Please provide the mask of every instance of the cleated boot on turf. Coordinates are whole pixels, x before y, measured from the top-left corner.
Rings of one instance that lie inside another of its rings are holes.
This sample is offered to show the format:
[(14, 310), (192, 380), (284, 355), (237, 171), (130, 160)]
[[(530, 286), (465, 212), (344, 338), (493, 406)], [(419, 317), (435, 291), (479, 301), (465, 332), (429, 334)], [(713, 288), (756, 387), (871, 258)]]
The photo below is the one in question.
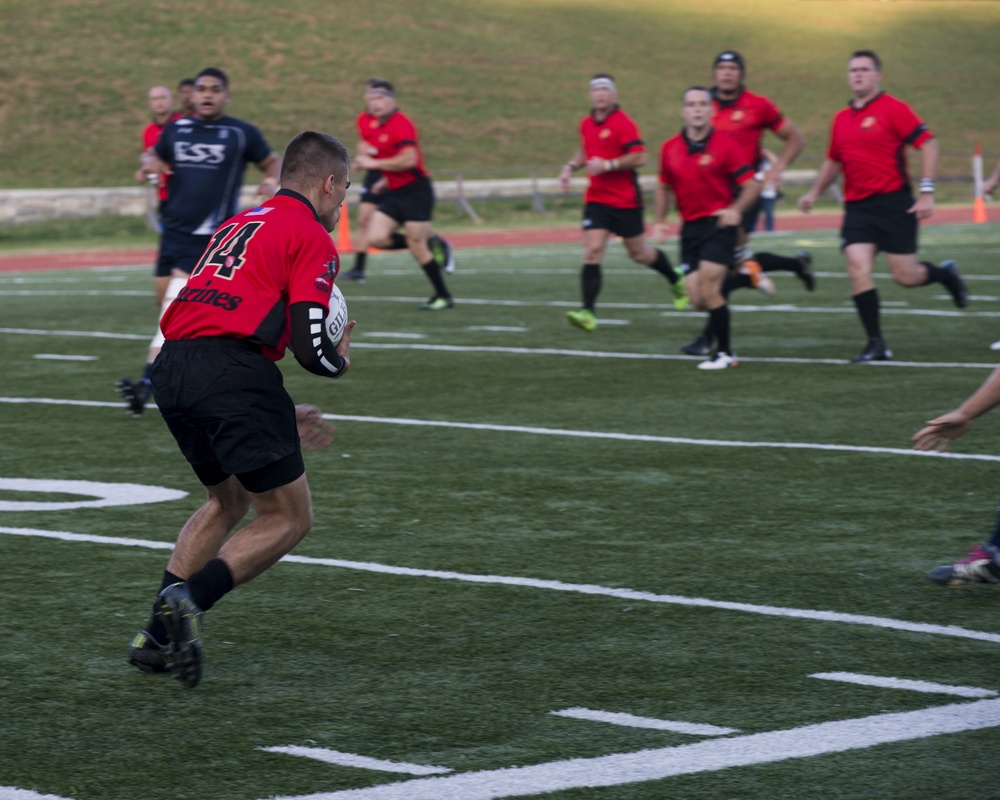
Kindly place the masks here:
[(722, 370), (737, 367), (739, 362), (734, 355), (722, 352), (718, 352), (710, 359), (697, 364), (697, 368), (701, 370)]
[(151, 395), (151, 383), (147, 380), (141, 380), (135, 383), (130, 377), (124, 377), (116, 383), (116, 389), (126, 402), (128, 412), (134, 416), (141, 416), (145, 406)]
[(816, 279), (815, 274), (812, 270), (813, 258), (809, 251), (803, 250), (796, 254), (796, 258), (802, 266), (802, 271), (797, 275), (804, 284), (807, 291), (811, 292), (815, 290), (816, 284)]
[(674, 305), (676, 310), (682, 311), (689, 305), (689, 298), (684, 280), (682, 271), (675, 268), (675, 272), (679, 278), (670, 285)]
[(946, 288), (952, 296), (955, 306), (960, 309), (965, 308), (968, 303), (968, 293), (967, 288), (959, 273), (956, 261), (949, 259), (941, 262), (940, 266), (946, 273), (946, 277), (943, 282)]
[(167, 662), (168, 646), (158, 643), (147, 631), (143, 630), (136, 634), (129, 647), (128, 663), (143, 672), (150, 673), (164, 673), (168, 671)]
[(430, 238), (428, 243), (432, 254), (437, 262), (447, 274), (454, 274), (456, 265), (453, 247), (450, 242), (435, 234)]
[(167, 650), (167, 666), (173, 677), (188, 688), (192, 688), (198, 684), (202, 674), (202, 656), (201, 623), (204, 612), (192, 599), (186, 584), (182, 582), (169, 585), (161, 591), (156, 600), (156, 615), (165, 627), (170, 641)]
[(365, 284), (365, 271), (354, 268), (343, 275), (348, 280), (361, 284)]
[(590, 332), (594, 331), (597, 327), (597, 321), (595, 315), (589, 309), (582, 309), (580, 310), (567, 312), (566, 316), (569, 323), (585, 331)]
[(437, 311), (454, 308), (454, 300), (450, 297), (444, 297), (436, 296), (429, 299), (418, 307), (419, 310)]
[(967, 555), (957, 563), (937, 567), (925, 575), (929, 580), (940, 585), (952, 587), (960, 587), (981, 584), (995, 585), (1000, 589), (1000, 550), (993, 545), (971, 547)]
[(702, 356), (709, 355), (712, 350), (713, 341), (709, 338), (703, 335), (699, 335), (696, 339), (691, 342), (680, 346), (680, 349), (683, 353), (694, 356)]
[(870, 339), (865, 349), (859, 354), (851, 359), (851, 363), (864, 363), (874, 361), (885, 361), (892, 360), (892, 353), (882, 338), (875, 337)]

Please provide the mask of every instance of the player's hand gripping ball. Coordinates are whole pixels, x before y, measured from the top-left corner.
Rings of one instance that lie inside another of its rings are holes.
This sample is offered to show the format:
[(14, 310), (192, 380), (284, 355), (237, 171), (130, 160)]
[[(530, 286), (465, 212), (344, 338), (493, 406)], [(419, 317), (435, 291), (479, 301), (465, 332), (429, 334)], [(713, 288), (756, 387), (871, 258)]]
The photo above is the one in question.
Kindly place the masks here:
[(331, 343), (335, 346), (340, 342), (349, 319), (349, 314), (346, 301), (340, 289), (334, 284), (331, 292), (329, 308), (324, 325), (324, 332)]

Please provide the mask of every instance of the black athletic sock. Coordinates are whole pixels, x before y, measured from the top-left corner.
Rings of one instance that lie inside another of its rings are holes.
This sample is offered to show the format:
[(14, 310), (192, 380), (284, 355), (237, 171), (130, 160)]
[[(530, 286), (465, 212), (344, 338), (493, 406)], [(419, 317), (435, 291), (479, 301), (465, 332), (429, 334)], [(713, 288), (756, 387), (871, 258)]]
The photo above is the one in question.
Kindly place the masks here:
[(650, 268), (664, 275), (671, 284), (676, 284), (680, 277), (671, 264), (669, 259), (662, 250), (656, 249), (657, 256), (653, 263), (649, 265)]
[(421, 266), (426, 275), (434, 288), (435, 293), (435, 297), (450, 298), (451, 296), (444, 282), (442, 275), (441, 267), (434, 258)]
[(949, 275), (948, 271), (938, 266), (926, 261), (921, 261), (920, 264), (926, 268), (927, 272), (927, 277), (922, 285), (927, 285), (933, 283), (940, 283), (946, 285)]
[(724, 298), (728, 298), (729, 294), (736, 289), (747, 288), (753, 288), (753, 279), (749, 274), (741, 272), (730, 272), (724, 279), (721, 291)]
[(355, 255), (354, 271), (361, 273), (363, 273), (366, 265), (367, 255), (367, 251), (363, 252), (357, 252)]
[[(165, 644), (168, 638), (165, 627), (156, 615), (156, 604), (154, 600), (153, 612), (146, 630), (159, 644)], [(160, 587), (157, 594), (165, 588), (179, 582), (183, 582), (183, 579), (165, 569)]]
[(583, 307), (588, 310), (594, 312), (596, 304), (596, 300), (600, 292), (602, 284), (602, 272), (600, 264), (595, 264), (587, 263), (582, 266), (581, 275), (581, 287), (582, 291)]
[(1000, 505), (998, 503), (996, 520), (990, 540), (986, 543), (1000, 548)]
[(211, 560), (200, 570), (192, 575), (187, 581), (187, 586), (193, 600), (203, 611), (209, 610), (217, 601), (234, 588), (234, 579), (231, 571), (222, 559), (217, 558)]
[(770, 253), (754, 253), (753, 258), (760, 266), (763, 272), (784, 271), (789, 271), (798, 275), (802, 273), (803, 269), (802, 263), (798, 258), (792, 257), (782, 256)]
[(403, 233), (396, 231), (390, 236), (390, 243), (388, 247), (383, 249), (392, 250), (408, 249), (407, 239)]
[(717, 347), (715, 351), (733, 355), (730, 340), (730, 313), (727, 303), (718, 308), (709, 310), (709, 317), (711, 325), (717, 341)]
[(865, 331), (870, 339), (881, 338), (880, 319), (880, 303), (877, 289), (872, 289), (853, 296), (853, 300)]

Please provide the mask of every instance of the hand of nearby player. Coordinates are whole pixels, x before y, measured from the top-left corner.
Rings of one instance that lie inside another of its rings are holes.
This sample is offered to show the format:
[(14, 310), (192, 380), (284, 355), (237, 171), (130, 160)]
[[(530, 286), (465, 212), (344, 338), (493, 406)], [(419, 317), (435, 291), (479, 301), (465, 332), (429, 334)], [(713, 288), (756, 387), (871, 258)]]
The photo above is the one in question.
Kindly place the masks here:
[(666, 240), (669, 230), (669, 225), (665, 222), (661, 222), (657, 223), (654, 223), (651, 231), (653, 240), (657, 243), (662, 243)]
[(713, 216), (717, 217), (717, 223), (718, 227), (732, 227), (740, 224), (742, 217), (739, 211), (730, 206), (714, 212)]
[(356, 324), (356, 320), (350, 320), (345, 326), (340, 340), (336, 347), (336, 351), (344, 360), (344, 366), (335, 377), (342, 377), (348, 370), (350, 366), (349, 348), (350, 346), (351, 333)]
[(942, 452), (946, 450), (952, 441), (964, 434), (971, 428), (973, 421), (964, 414), (957, 411), (951, 411), (927, 422), (927, 426), (913, 435), (912, 439), (915, 443), (914, 449), (924, 451), (935, 450)]
[(998, 179), (989, 178), (984, 182), (983, 187), (983, 195), (988, 196), (992, 195), (998, 183)]
[(811, 190), (798, 199), (797, 204), (800, 210), (805, 213), (809, 213), (815, 204), (817, 197), (815, 190)]
[(589, 175), (594, 176), (602, 174), (611, 171), (611, 162), (607, 159), (596, 157), (587, 158), (586, 165), (586, 170)]
[(354, 162), (360, 169), (370, 169), (377, 168), (376, 165), (377, 159), (368, 154), (360, 154), (355, 158)]
[(569, 189), (573, 171), (568, 165), (565, 165), (560, 172), (559, 177), (560, 185), (562, 193), (567, 193)]
[(312, 452), (324, 449), (332, 443), (335, 431), (335, 427), (323, 418), (321, 410), (317, 406), (306, 404), (295, 405), (295, 414), (298, 433), (300, 437), (302, 448), (308, 452)]
[(934, 207), (934, 200), (933, 193), (928, 192), (926, 193), (920, 193), (912, 207), (907, 211), (910, 213), (915, 213), (918, 219), (926, 219), (933, 215)]

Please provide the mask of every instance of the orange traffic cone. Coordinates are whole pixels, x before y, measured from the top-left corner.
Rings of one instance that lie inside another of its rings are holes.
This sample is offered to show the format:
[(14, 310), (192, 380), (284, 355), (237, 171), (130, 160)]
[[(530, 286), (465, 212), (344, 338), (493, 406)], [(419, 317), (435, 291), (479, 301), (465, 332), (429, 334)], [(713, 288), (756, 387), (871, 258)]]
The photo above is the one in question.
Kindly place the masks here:
[(344, 202), (341, 207), (341, 214), (337, 229), (337, 253), (344, 254), (352, 252), (351, 236), (350, 229), (350, 217), (348, 203)]
[(973, 218), (974, 223), (984, 223), (988, 222), (988, 216), (985, 201), (983, 197), (976, 197), (974, 201)]

